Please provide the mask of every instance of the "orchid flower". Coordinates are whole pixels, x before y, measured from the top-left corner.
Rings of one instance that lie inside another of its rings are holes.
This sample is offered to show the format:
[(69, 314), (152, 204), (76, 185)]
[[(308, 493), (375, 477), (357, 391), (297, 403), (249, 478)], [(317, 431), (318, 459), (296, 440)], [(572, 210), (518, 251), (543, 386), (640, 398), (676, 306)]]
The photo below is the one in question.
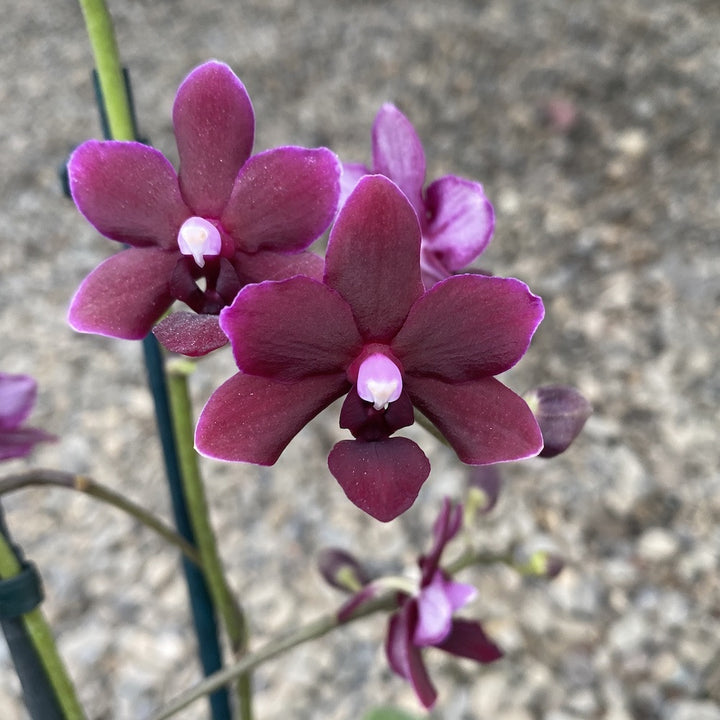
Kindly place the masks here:
[(190, 356), (202, 355), (228, 342), (216, 319), (221, 309), (231, 303), (242, 286), (267, 279), (285, 278), (300, 273), (321, 277), (322, 259), (304, 250), (327, 228), (335, 214), (339, 190), (340, 165), (334, 154), (323, 148), (282, 147), (251, 155), (254, 137), (254, 113), (246, 89), (228, 66), (212, 60), (193, 70), (180, 86), (173, 107), (173, 122), (180, 163), (178, 173), (160, 151), (136, 142), (89, 140), (76, 149), (67, 165), (72, 196), (79, 210), (104, 237), (131, 246), (107, 259), (85, 279), (72, 300), (68, 321), (77, 330), (126, 339), (143, 339), (177, 299), (194, 311), (170, 314), (160, 325), (156, 334), (166, 347)]
[(426, 162), (423, 147), (418, 135), (408, 118), (393, 105), (386, 102), (377, 113), (372, 130), (372, 169), (358, 163), (344, 163), (341, 181), (341, 204), (345, 201), (360, 178), (368, 173), (380, 173), (394, 181), (405, 194), (415, 210), (422, 232), (421, 261), (422, 277), (426, 288), (466, 267), (484, 251), (490, 241), (494, 227), (494, 211), (480, 184), (454, 175), (445, 176), (432, 182), (425, 189)]
[(220, 314), (220, 324), (230, 340), (239, 371), (212, 394), (198, 420), (195, 446), (205, 456), (272, 466), (290, 441), (316, 414), (345, 394), (339, 422), (355, 439), (338, 441), (328, 457), (329, 469), (351, 501), (380, 521), (390, 521), (412, 505), (431, 468), (428, 459), (415, 441), (391, 435), (414, 422), (414, 408), (423, 413), (437, 428), (464, 463), (480, 465), (534, 456), (543, 447), (538, 424), (525, 401), (494, 377), (514, 365), (526, 351), (543, 312), (542, 302), (519, 280), (475, 275), (452, 276), (425, 291), (421, 282), (420, 230), (414, 210), (398, 187), (382, 175), (363, 177), (341, 210), (330, 235), (323, 280), (301, 277), (246, 286)]

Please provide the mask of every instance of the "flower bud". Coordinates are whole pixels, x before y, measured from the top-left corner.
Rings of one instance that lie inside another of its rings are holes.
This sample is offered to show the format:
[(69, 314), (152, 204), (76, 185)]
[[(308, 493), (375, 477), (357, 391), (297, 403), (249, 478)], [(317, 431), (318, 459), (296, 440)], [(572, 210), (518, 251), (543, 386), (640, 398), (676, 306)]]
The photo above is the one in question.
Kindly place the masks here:
[(542, 536), (531, 541), (526, 545), (522, 546), (515, 551), (514, 568), (524, 576), (552, 579), (558, 576), (564, 567), (564, 559), (557, 550), (556, 546), (549, 538)]
[(335, 548), (325, 548), (319, 552), (317, 560), (318, 571), (329, 585), (346, 592), (356, 593), (369, 582), (369, 578), (365, 570), (356, 558), (345, 551)]
[(496, 504), (501, 490), (502, 480), (498, 465), (487, 465), (483, 466), (468, 466), (467, 471), (467, 481), (468, 489), (467, 498), (464, 504), (465, 516), (465, 525), (470, 527), (476, 515), (489, 513)]
[(549, 385), (539, 387), (530, 392), (525, 398), (534, 414), (540, 427), (545, 445), (539, 455), (546, 458), (553, 457), (565, 451), (581, 431), (586, 421), (593, 411), (591, 405), (578, 390), (570, 386), (562, 385)]

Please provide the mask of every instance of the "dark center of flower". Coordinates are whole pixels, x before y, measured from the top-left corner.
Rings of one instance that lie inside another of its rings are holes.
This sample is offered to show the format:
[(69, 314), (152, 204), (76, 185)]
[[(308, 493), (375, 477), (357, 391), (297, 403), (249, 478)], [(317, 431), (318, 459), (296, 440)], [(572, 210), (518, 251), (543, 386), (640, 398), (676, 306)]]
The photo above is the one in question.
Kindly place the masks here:
[(411, 425), (414, 421), (413, 407), (407, 394), (403, 388), (402, 372), (400, 364), (391, 354), (388, 347), (380, 344), (372, 344), (365, 347), (363, 351), (348, 369), (348, 379), (355, 385), (348, 394), (342, 408), (340, 418), (340, 426), (349, 429), (355, 438), (367, 441), (375, 441), (387, 438), (398, 429)]
[(234, 267), (228, 258), (218, 256), (205, 256), (203, 266), (198, 266), (195, 259), (191, 257), (181, 257), (175, 267), (170, 282), (170, 291), (173, 297), (188, 305), (195, 312), (201, 314), (218, 314), (225, 306), (230, 305), (242, 286)]

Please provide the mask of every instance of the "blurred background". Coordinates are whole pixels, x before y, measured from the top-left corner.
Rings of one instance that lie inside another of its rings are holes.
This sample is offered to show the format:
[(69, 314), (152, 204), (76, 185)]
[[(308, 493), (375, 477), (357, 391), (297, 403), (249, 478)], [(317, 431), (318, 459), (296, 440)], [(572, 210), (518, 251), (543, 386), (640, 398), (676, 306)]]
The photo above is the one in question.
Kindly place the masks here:
[[(429, 180), (451, 173), (481, 181), (496, 210), (496, 233), (479, 264), (488, 271), (522, 279), (545, 300), (546, 317), (526, 358), (503, 379), (520, 393), (548, 381), (575, 384), (596, 409), (583, 434), (564, 456), (504, 467), (504, 492), (494, 512), (478, 522), (477, 536), (492, 551), (519, 541), (552, 542), (567, 566), (553, 582), (525, 580), (502, 566), (468, 572), (461, 578), (480, 587), (480, 597), (463, 613), (482, 619), (506, 652), (505, 660), (485, 668), (431, 651), (425, 656), (441, 697), (430, 717), (467, 720), (720, 720), (720, 472), (718, 442), (720, 319), (720, 5), (714, 0), (477, 0), (350, 2), (346, 0), (160, 1), (110, 2), (123, 60), (131, 74), (141, 132), (175, 162), (170, 114), (176, 88), (191, 68), (212, 57), (227, 62), (245, 83), (256, 111), (256, 151), (283, 144), (328, 145), (346, 161), (370, 161), (370, 125), (382, 102), (392, 101), (412, 120), (425, 146)], [(29, 462), (4, 463), (3, 474), (36, 465), (89, 474), (168, 518), (168, 501), (139, 344), (73, 333), (64, 320), (69, 301), (83, 277), (116, 248), (92, 229), (62, 193), (57, 174), (75, 144), (100, 134), (90, 75), (92, 61), (78, 5), (70, 0), (6, 2), (2, 6), (0, 69), (0, 371), (33, 374), (41, 386), (32, 424), (62, 436), (58, 444), (41, 448)], [(10, 530), (45, 577), (44, 607), (92, 720), (136, 720), (199, 679), (184, 584), (175, 552), (114, 509), (61, 490), (37, 489), (3, 499)], [(430, 527), (445, 494), (462, 499), (465, 475), (451, 453), (417, 428), (410, 432), (430, 453), (434, 471), (414, 507), (391, 525), (378, 525), (348, 503), (324, 462), (340, 431), (334, 406), (299, 435), (273, 469), (204, 462), (216, 526), (231, 580), (250, 614), (253, 646), (335, 607), (340, 598), (318, 580), (313, 557), (326, 544), (346, 547), (384, 571), (403, 572), (430, 543)], [(421, 713), (409, 686), (388, 671), (382, 648), (385, 622), (378, 616), (273, 661), (256, 673), (257, 718), (355, 720), (372, 704), (387, 702)], [(191, 382), (197, 409), (234, 368), (228, 352), (202, 361)], [(5, 643), (0, 641), (0, 706), (4, 720), (25, 719)], [(177, 717), (203, 719), (207, 708), (200, 702)]]

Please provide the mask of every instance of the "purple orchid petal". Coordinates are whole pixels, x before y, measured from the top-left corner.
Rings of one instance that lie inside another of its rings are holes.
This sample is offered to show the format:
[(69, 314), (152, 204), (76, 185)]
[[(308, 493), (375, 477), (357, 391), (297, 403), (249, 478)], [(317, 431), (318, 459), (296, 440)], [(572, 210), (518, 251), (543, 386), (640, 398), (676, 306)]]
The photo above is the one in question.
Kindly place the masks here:
[(173, 312), (165, 318), (153, 328), (153, 333), (161, 344), (168, 350), (191, 357), (197, 357), (205, 355), (227, 344), (228, 338), (220, 327), (218, 316), (197, 314), (186, 312)]
[(377, 113), (372, 130), (372, 152), (375, 172), (385, 175), (396, 183), (411, 202), (419, 218), (424, 220), (425, 212), (422, 197), (422, 190), (426, 169), (425, 157), (421, 141), (409, 120), (393, 104), (385, 103)]
[(537, 455), (543, 444), (542, 435), (534, 416), (524, 400), (494, 378), (486, 378), (471, 382), (451, 384), (430, 378), (405, 377), (405, 386), (415, 407), (428, 417), (446, 438), (463, 463), (480, 465), (521, 459)]
[(180, 226), (191, 214), (181, 197), (175, 172), (171, 165), (159, 151), (135, 142), (97, 141), (91, 140), (82, 144), (73, 152), (68, 165), (69, 182), (73, 199), (81, 213), (106, 237), (137, 247), (157, 246), (169, 249), (177, 248), (177, 236)]
[(355, 163), (342, 163), (342, 173), (340, 179), (340, 195), (338, 205), (339, 209), (344, 205), (347, 199), (354, 189), (359, 181), (364, 176), (373, 172), (363, 164)]
[(456, 582), (452, 580), (447, 580), (439, 573), (441, 576), (445, 595), (451, 607), (453, 612), (463, 607), (473, 600), (477, 595), (477, 589), (472, 585), (464, 583)]
[(412, 640), (415, 627), (417, 623), (417, 607), (415, 601), (409, 601), (398, 611), (390, 617), (385, 647), (388, 663), (393, 671), (410, 682), (418, 698), (425, 708), (429, 709), (433, 706), (437, 698), (437, 694), (428, 674), (422, 659), (419, 648), (415, 646)]
[(233, 259), (234, 266), (243, 285), (268, 280), (282, 280), (298, 275), (303, 275), (321, 281), (324, 270), (324, 259), (312, 252), (308, 251), (290, 254), (268, 251), (261, 251), (252, 254), (237, 252)]
[(479, 623), (456, 618), (452, 624), (450, 633), (444, 640), (435, 646), (456, 656), (472, 659), (480, 663), (486, 664), (500, 659), (503, 655), (501, 649), (488, 637)]
[(191, 72), (179, 87), (173, 109), (173, 122), (180, 160), (179, 182), (182, 195), (195, 214), (218, 218), (229, 198), (238, 172), (250, 156), (254, 137), (254, 116), (251, 102), (244, 86), (227, 65), (211, 60)]
[(350, 305), (361, 333), (366, 340), (389, 341), (401, 327), (413, 303), (423, 293), (419, 265), (420, 231), (415, 213), (397, 187), (385, 177), (373, 175), (362, 178), (339, 214), (331, 233), (326, 255), (325, 282), (340, 293)]
[(179, 258), (179, 254), (153, 248), (130, 248), (108, 258), (85, 278), (72, 300), (68, 316), (69, 323), (75, 330), (126, 339), (142, 339), (173, 302), (169, 287), (172, 272)]
[(195, 444), (198, 451), (205, 456), (223, 460), (248, 462), (263, 465), (273, 465), (295, 435), (317, 414), (345, 392), (349, 385), (344, 374), (319, 375), (288, 383), (237, 373), (213, 393), (201, 413), (196, 427)]
[(323, 284), (309, 278), (298, 276), (282, 281), (270, 281), (245, 287), (237, 296), (232, 305), (224, 309), (220, 316), (220, 325), (230, 339), (237, 365), (243, 372), (270, 378), (291, 380), (319, 374), (345, 373), (345, 369), (363, 347), (348, 306), (338, 294)]
[(303, 250), (326, 230), (335, 215), (339, 193), (340, 164), (336, 156), (325, 148), (309, 149), (297, 147), (281, 147), (258, 154), (249, 159), (240, 172), (227, 205), (221, 217), (222, 225), (235, 240), (238, 249), (250, 253), (263, 249), (287, 252)]
[(329, 469), (341, 486), (347, 496), (355, 505), (381, 522), (388, 522), (403, 513), (413, 504), (430, 471), (430, 464), (423, 452), (413, 441), (405, 438), (390, 438), (373, 442), (354, 440), (344, 440), (335, 445), (328, 458)]
[(448, 382), (461, 382), (498, 374), (512, 367), (526, 352), (533, 334), (544, 314), (542, 300), (530, 292), (526, 285), (518, 280), (474, 275), (463, 275), (450, 278), (437, 284), (414, 304), (404, 325), (392, 343), (392, 349), (402, 363), (406, 374), (440, 378)]
[(446, 496), (440, 512), (433, 526), (433, 546), (429, 554), (420, 558), (419, 563), (422, 571), (421, 588), (431, 583), (437, 572), (441, 556), (447, 543), (455, 537), (459, 531), (462, 523), (462, 506), (453, 504)]
[(421, 647), (436, 644), (441, 641), (450, 633), (453, 609), (446, 594), (444, 585), (441, 577), (439, 582), (433, 582), (422, 590), (417, 598), (418, 612), (418, 620), (413, 637), (413, 642), (416, 646)]
[(35, 445), (41, 442), (54, 441), (58, 440), (56, 436), (39, 429), (31, 428), (21, 428), (13, 430), (0, 430), (0, 460), (25, 457), (31, 453)]
[(12, 430), (18, 427), (29, 415), (35, 403), (37, 395), (37, 383), (33, 378), (27, 375), (16, 375), (4, 373), (0, 373), (0, 431)]
[(494, 214), (492, 206), (486, 197), (481, 184), (453, 176), (447, 176), (430, 183), (426, 193), (426, 209), (430, 219), (423, 234), (423, 241), (428, 251), (436, 255), (450, 273), (460, 270), (466, 266), (485, 250), (490, 240), (494, 227)]

